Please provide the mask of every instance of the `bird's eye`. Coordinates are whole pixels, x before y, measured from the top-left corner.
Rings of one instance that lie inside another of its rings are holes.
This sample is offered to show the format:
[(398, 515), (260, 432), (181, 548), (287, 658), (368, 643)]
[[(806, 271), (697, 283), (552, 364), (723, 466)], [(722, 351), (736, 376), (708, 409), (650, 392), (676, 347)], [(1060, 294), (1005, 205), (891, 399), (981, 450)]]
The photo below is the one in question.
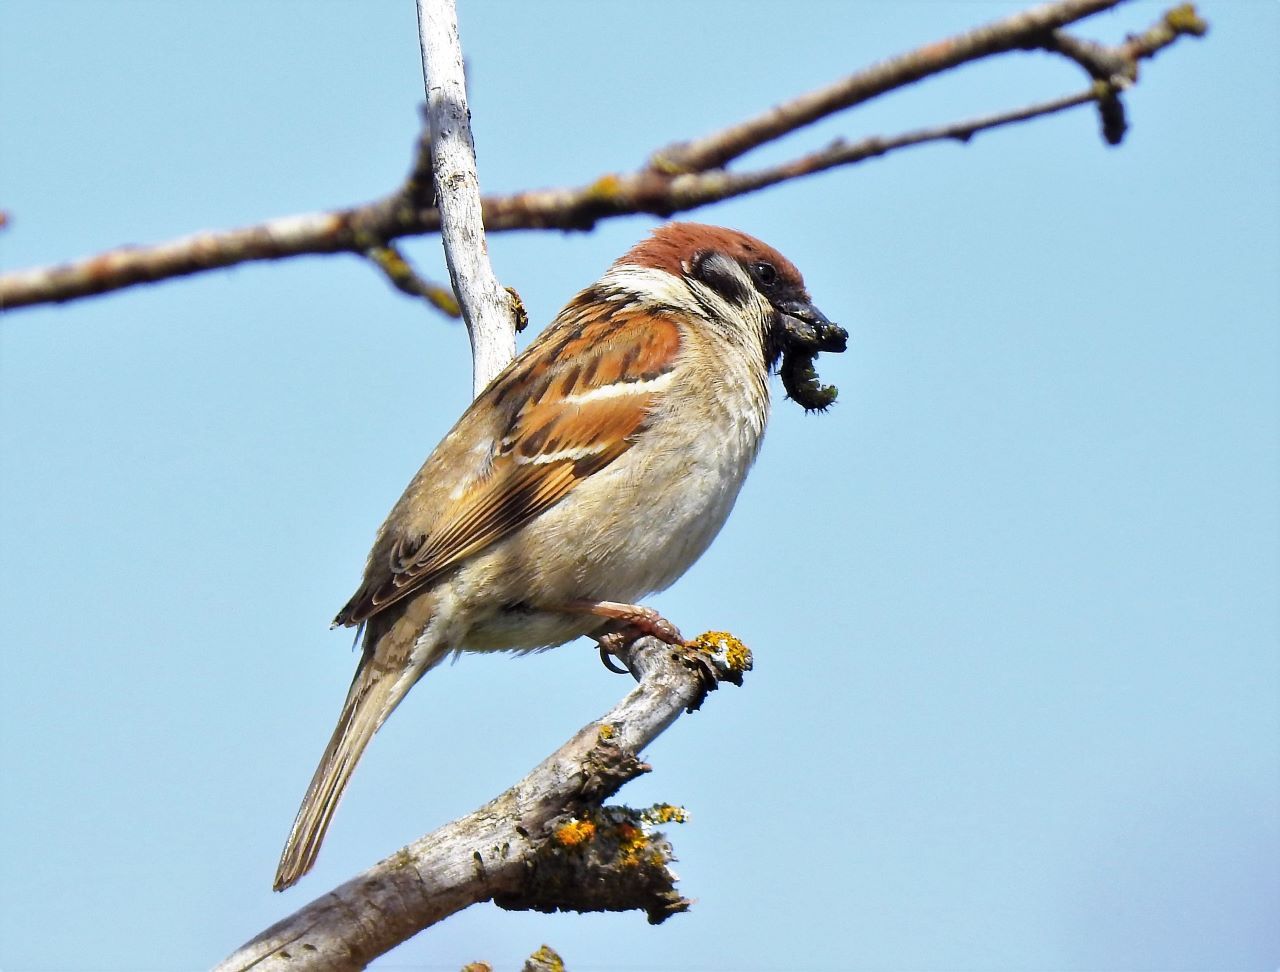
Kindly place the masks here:
[(762, 287), (767, 289), (772, 287), (777, 281), (778, 274), (776, 268), (770, 263), (762, 261), (751, 264), (751, 273), (756, 282)]

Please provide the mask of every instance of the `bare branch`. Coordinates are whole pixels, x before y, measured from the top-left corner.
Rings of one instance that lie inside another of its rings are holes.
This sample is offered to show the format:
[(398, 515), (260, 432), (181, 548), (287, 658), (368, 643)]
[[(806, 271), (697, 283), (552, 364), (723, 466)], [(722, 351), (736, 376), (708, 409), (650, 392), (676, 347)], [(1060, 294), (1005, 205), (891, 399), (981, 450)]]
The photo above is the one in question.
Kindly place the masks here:
[(586, 726), (517, 784), (485, 806), (416, 841), (261, 933), (221, 963), (215, 972), (356, 969), (425, 928), (474, 903), (491, 899), (507, 909), (644, 910), (655, 923), (689, 906), (673, 889), (669, 846), (648, 824), (681, 820), (682, 812), (670, 807), (641, 812), (600, 805), (625, 782), (649, 770), (638, 754), (685, 711), (694, 711), (721, 680), (739, 684), (752, 659), (738, 640), (722, 633), (708, 633), (690, 649), (674, 649), (653, 639), (638, 640), (621, 654), (639, 684), (604, 717)]
[(914, 145), (951, 140), (966, 142), (978, 133), (1098, 101), (1106, 92), (1096, 87), (1075, 94), (1011, 111), (909, 132), (889, 138), (873, 136), (850, 143), (840, 140), (824, 148), (777, 165), (749, 172), (710, 171), (660, 178), (660, 187), (644, 175), (608, 178), (586, 189), (529, 191), (516, 196), (486, 198), (486, 222), (491, 230), (523, 228), (529, 225), (574, 228), (577, 224), (552, 222), (565, 214), (590, 214), (591, 219), (628, 212), (672, 212), (688, 210), (840, 166), (849, 165)]
[(1040, 45), (1045, 50), (1065, 56), (1080, 65), (1093, 80), (1104, 87), (1098, 88), (1098, 103), (1103, 137), (1111, 146), (1120, 144), (1127, 130), (1127, 118), (1119, 94), (1138, 81), (1139, 59), (1149, 59), (1183, 35), (1204, 36), (1208, 29), (1208, 24), (1199, 17), (1193, 5), (1184, 4), (1167, 12), (1160, 22), (1139, 35), (1132, 35), (1121, 45), (1111, 47), (1075, 37), (1060, 30), (1053, 31)]
[(473, 395), (478, 395), (513, 357), (515, 352), (515, 317), (509, 296), (496, 278), (489, 260), (464, 76), (464, 67), (453, 0), (418, 0), (417, 6), (435, 181), (446, 260), (471, 341), (473, 366)]
[(1038, 37), (1055, 29), (1116, 6), (1124, 0), (1066, 0), (1029, 9), (953, 37), (885, 60), (850, 76), (772, 108), (762, 114), (700, 139), (679, 143), (661, 150), (651, 163), (664, 171), (687, 172), (718, 168), (749, 151), (814, 122), (888, 92), (977, 59), (1028, 46)]
[(1075, 37), (1060, 30), (1053, 31), (1041, 45), (1046, 50), (1058, 53), (1075, 61), (1095, 80), (1117, 83), (1118, 77), (1132, 83), (1138, 79), (1138, 60), (1151, 58), (1162, 49), (1172, 44), (1180, 35), (1204, 36), (1208, 29), (1207, 23), (1199, 17), (1192, 4), (1184, 4), (1166, 12), (1162, 19), (1142, 34), (1129, 36), (1122, 44), (1113, 47)]
[(152, 246), (128, 246), (64, 264), (13, 271), (0, 276), (0, 307), (7, 310), (34, 304), (61, 302), (146, 283), (254, 261), (279, 259), (292, 256), (356, 250), (349, 226), (356, 209), (283, 217), (252, 226), (228, 230), (200, 232)]
[[(1150, 29), (1111, 48), (1069, 38), (1054, 29), (1122, 0), (1060, 0), (874, 65), (823, 89), (800, 96), (758, 118), (656, 153), (656, 162), (630, 173), (604, 175), (588, 185), (488, 196), (481, 200), (485, 229), (490, 232), (530, 228), (588, 229), (601, 219), (640, 213), (668, 216), (819, 171), (929, 141), (967, 138), (979, 131), (1093, 102), (1103, 111), (1105, 135), (1113, 143), (1124, 131), (1117, 78), (1137, 78), (1137, 61), (1151, 57), (1183, 35), (1201, 36), (1207, 27), (1189, 4), (1172, 9)], [(69, 264), (15, 271), (0, 276), (0, 309), (63, 301), (142, 283), (255, 260), (277, 259), (306, 253), (363, 252), (401, 237), (439, 231), (441, 217), (423, 177), (432, 165), (432, 146), (423, 140), (406, 183), (385, 199), (364, 206), (279, 219), (248, 228), (199, 234), (152, 247), (115, 250)], [(760, 144), (767, 131), (774, 139), (831, 113), (976, 58), (1022, 48), (1047, 49), (1103, 71), (1102, 65), (1124, 65), (1088, 92), (982, 119), (888, 137), (872, 138), (799, 155), (789, 162), (753, 172), (693, 171), (728, 153), (732, 157)]]

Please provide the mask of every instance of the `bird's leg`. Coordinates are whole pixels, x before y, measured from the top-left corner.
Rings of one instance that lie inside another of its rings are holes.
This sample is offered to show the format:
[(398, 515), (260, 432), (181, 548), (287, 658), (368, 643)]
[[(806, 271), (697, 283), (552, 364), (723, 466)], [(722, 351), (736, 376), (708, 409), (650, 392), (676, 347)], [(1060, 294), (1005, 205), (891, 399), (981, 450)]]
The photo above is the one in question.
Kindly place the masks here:
[(573, 613), (587, 614), (607, 618), (609, 622), (591, 636), (599, 646), (601, 662), (611, 671), (618, 674), (630, 674), (628, 669), (619, 667), (612, 662), (611, 657), (618, 657), (620, 650), (641, 637), (652, 636), (668, 644), (682, 646), (687, 644), (677, 628), (653, 609), (637, 605), (606, 601), (574, 600), (563, 606), (563, 610)]
[(608, 601), (575, 600), (563, 605), (562, 609), (572, 613), (589, 614), (605, 618), (617, 623), (609, 625), (602, 638), (611, 639), (608, 646), (599, 638), (595, 639), (607, 648), (628, 643), (642, 636), (651, 636), (671, 645), (683, 646), (687, 643), (675, 625), (651, 608), (641, 606)]

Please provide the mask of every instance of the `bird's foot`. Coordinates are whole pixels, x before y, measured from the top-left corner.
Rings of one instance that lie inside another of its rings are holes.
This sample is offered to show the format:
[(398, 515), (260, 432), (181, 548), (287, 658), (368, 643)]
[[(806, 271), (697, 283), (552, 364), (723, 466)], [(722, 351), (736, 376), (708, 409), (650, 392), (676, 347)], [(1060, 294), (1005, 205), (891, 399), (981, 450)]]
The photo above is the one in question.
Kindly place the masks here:
[(606, 617), (610, 622), (603, 630), (592, 635), (599, 646), (602, 663), (611, 671), (620, 674), (628, 674), (628, 669), (617, 666), (611, 659), (619, 656), (622, 649), (642, 637), (654, 637), (668, 644), (685, 647), (687, 643), (675, 625), (650, 608), (616, 602), (583, 600), (572, 602), (566, 606), (569, 611)]
[(653, 609), (644, 606), (608, 601), (575, 600), (568, 603), (564, 608), (570, 612), (594, 615), (616, 622), (605, 634), (618, 633), (626, 636), (626, 643), (642, 636), (652, 636), (670, 645), (683, 646), (687, 644), (677, 627)]

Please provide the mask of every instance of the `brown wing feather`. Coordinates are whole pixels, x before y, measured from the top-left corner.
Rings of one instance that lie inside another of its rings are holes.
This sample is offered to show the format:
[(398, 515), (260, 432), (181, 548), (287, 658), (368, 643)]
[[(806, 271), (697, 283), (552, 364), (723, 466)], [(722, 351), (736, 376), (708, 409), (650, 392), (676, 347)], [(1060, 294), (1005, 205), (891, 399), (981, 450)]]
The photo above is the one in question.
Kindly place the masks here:
[[(599, 301), (587, 291), (577, 299), (473, 404), (472, 409), (499, 409), (511, 417), (500, 427), (487, 468), (467, 483), (456, 501), (447, 503), (426, 532), (397, 534), (394, 512), (376, 543), (361, 588), (337, 617), (334, 624), (356, 625), (427, 584), (528, 523), (567, 496), (577, 485), (624, 454), (645, 427), (657, 394), (643, 386), (673, 369), (680, 346), (679, 326), (670, 318)], [(622, 393), (591, 396), (592, 391), (616, 385)], [(448, 441), (448, 436), (424, 467), (424, 473)], [(593, 317), (589, 308), (608, 308)]]

